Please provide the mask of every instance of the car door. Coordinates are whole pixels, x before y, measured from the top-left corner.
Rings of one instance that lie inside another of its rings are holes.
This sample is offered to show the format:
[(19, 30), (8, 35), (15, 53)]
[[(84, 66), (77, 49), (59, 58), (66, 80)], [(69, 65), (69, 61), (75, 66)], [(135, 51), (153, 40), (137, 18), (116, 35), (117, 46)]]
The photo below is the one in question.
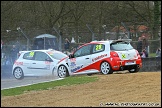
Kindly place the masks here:
[(34, 59), (31, 63), (30, 69), (31, 67), (32, 71), (32, 74), (33, 72), (34, 76), (39, 76), (48, 75), (52, 74), (51, 70), (51, 66), (52, 62), (46, 61), (48, 57), (49, 58), (50, 58), (49, 55), (48, 55), (44, 52), (39, 51), (35, 51), (34, 54)]
[(107, 48), (106, 50), (105, 44), (98, 43), (93, 45), (91, 59), (92, 57), (92, 64), (91, 68), (95, 69), (94, 70), (94, 71), (98, 71), (99, 73), (100, 69), (100, 65), (103, 60), (104, 59), (110, 56), (109, 51), (110, 53), (110, 49)]
[(80, 74), (87, 73), (89, 72), (87, 71), (91, 69), (88, 67), (91, 63), (91, 51), (92, 45), (89, 44), (89, 45), (84, 46), (77, 50), (74, 54), (74, 58), (71, 58), (70, 61), (70, 68), (72, 73), (75, 74)]

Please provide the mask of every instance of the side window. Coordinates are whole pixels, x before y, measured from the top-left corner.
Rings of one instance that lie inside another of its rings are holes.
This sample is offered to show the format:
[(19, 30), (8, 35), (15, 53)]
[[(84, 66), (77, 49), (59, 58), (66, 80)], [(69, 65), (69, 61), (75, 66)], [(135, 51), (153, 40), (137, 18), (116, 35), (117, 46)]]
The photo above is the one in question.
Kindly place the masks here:
[(101, 44), (95, 44), (93, 47), (93, 53), (96, 53), (101, 52), (105, 50), (105, 45)]
[(25, 53), (23, 57), (23, 59), (32, 60), (33, 60), (34, 54), (34, 52), (27, 52), (29, 53)]
[(45, 53), (43, 52), (35, 52), (35, 60), (40, 61), (44, 61), (50, 57)]
[(78, 57), (87, 55), (91, 54), (91, 46), (93, 45), (86, 45), (88, 46), (84, 46), (75, 52), (74, 57)]

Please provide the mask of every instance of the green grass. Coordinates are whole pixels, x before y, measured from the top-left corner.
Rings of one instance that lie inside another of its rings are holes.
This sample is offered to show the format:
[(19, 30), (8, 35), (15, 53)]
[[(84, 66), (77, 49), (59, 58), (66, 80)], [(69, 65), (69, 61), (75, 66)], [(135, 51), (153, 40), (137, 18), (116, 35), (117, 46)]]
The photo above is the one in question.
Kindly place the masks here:
[(151, 53), (150, 52), (149, 57), (156, 57), (156, 54), (155, 53)]
[(53, 89), (57, 86), (67, 86), (77, 84), (82, 84), (90, 82), (97, 81), (98, 79), (97, 77), (85, 76), (77, 76), (73, 77), (73, 76), (71, 77), (66, 77), (65, 79), (59, 80), (48, 82), (36, 84), (31, 85), (27, 86), (13, 88), (1, 90), (1, 96), (11, 96), (18, 95), (22, 94), (26, 92), (33, 91), (44, 90)]

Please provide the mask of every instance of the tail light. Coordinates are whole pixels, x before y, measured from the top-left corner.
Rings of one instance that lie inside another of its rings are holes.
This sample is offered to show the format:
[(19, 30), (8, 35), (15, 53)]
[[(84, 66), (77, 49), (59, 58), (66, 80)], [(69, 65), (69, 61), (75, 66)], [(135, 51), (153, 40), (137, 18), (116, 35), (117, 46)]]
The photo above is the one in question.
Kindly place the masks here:
[(136, 52), (139, 59), (141, 57), (138, 51), (136, 49)]
[(138, 51), (136, 49), (137, 56), (140, 55)]

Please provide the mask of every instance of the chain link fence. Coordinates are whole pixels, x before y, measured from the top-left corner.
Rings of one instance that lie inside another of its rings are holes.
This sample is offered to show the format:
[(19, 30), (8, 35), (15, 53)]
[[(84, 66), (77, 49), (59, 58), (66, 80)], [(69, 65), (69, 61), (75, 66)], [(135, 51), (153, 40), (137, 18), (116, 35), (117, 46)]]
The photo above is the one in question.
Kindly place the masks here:
[[(70, 52), (72, 51), (79, 46), (85, 43), (92, 41), (92, 38), (94, 38), (94, 40), (99, 40), (104, 38), (109, 39), (117, 39), (117, 33), (106, 33), (106, 34), (102, 32), (103, 33), (96, 33), (92, 34), (86, 27), (84, 32), (84, 30), (83, 30), (77, 33), (75, 32), (69, 32), (71, 31), (67, 29), (62, 32), (61, 35), (61, 39), (60, 36), (56, 31), (52, 29), (53, 30), (38, 30), (38, 29), (30, 31), (22, 31), (23, 33), (16, 31), (7, 32), (7, 34), (6, 35), (2, 35), (1, 39), (5, 41), (4, 42), (3, 46), (1, 50), (1, 64), (8, 64), (11, 62), (10, 59), (11, 52), (10, 52), (12, 48), (12, 45), (16, 45), (16, 46), (19, 50), (19, 51), (23, 50), (27, 50), (27, 39), (25, 38), (26, 35), (29, 39), (29, 44), (28, 46), (30, 51), (32, 49), (34, 37), (38, 36), (39, 35), (48, 33), (49, 34), (56, 36), (59, 42), (62, 44), (57, 47), (62, 47), (57, 49), (63, 49), (60, 51), (64, 51), (64, 42), (65, 38), (67, 38), (71, 41), (70, 42), (72, 41), (72, 37), (74, 39), (75, 43), (71, 43), (70, 46)], [(154, 57), (157, 55), (155, 55), (157, 48), (161, 47), (161, 41), (160, 39), (156, 40), (150, 40), (152, 39), (148, 40), (149, 45), (148, 49), (149, 53), (149, 57)], [(138, 36), (132, 36), (132, 41), (131, 43), (134, 48), (137, 49)], [(59, 31), (58, 31), (59, 33), (61, 32)], [(25, 33), (25, 36), (24, 35)], [(7, 61), (9, 62), (6, 62)]]

